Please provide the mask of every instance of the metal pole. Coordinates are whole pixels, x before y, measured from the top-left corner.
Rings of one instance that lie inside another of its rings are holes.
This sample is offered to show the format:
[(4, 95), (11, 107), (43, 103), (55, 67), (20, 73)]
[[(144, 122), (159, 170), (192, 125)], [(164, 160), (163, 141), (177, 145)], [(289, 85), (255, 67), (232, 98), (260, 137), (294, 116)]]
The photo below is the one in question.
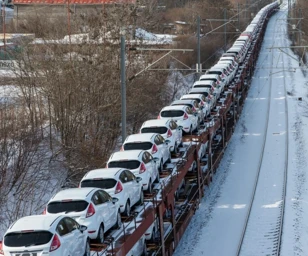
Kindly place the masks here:
[(122, 133), (122, 144), (126, 138), (126, 86), (125, 59), (125, 40), (124, 36), (121, 36), (121, 115)]
[(301, 20), (302, 16), (302, 10), (300, 7), (299, 12), (299, 20), (300, 18), (299, 23), (299, 45), (301, 45), (302, 37), (302, 33), (301, 35), (302, 31), (302, 18)]
[(4, 46), (3, 44), (4, 54), (6, 51), (6, 21), (5, 23), (6, 9), (5, 11), (6, 6), (4, 5), (2, 9), (3, 21), (3, 42)]
[(197, 66), (198, 73), (201, 73), (201, 57), (200, 36), (200, 16), (198, 16), (197, 19), (197, 58), (198, 68)]
[(227, 33), (226, 29), (227, 15), (226, 11), (227, 11), (225, 7), (224, 10), (224, 24), (225, 22), (224, 27), (224, 49), (226, 52), (227, 42)]
[(248, 22), (247, 18), (247, 14), (248, 8), (247, 10), (248, 3), (247, 5), (247, 0), (245, 0), (245, 19), (244, 24), (246, 25)]
[(240, 5), (238, 2), (237, 7), (238, 11), (237, 9), (238, 12), (237, 19), (238, 17), (237, 22), (238, 23), (237, 27), (240, 32)]

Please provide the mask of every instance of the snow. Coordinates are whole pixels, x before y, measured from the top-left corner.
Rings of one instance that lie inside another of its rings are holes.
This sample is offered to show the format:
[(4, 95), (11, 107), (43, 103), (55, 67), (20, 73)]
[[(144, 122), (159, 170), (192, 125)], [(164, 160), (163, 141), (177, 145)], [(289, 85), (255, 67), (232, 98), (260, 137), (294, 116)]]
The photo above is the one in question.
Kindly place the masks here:
[[(268, 136), (265, 145), (265, 154), (262, 164), (256, 196), (241, 255), (272, 255), (275, 250), (272, 240), (277, 238), (276, 226), (278, 213), (281, 205), (281, 190), (285, 160), (286, 120), (283, 80), (286, 79), (289, 123), (289, 155), (287, 193), (287, 197), (283, 230), (281, 255), (308, 255), (308, 217), (306, 213), (308, 209), (307, 157), (308, 147), (308, 135), (305, 131), (308, 124), (307, 86), (308, 82), (299, 68), (297, 62), (286, 55), (282, 56), (278, 50), (273, 50), (273, 64), (271, 51), (267, 48), (274, 46), (286, 46), (290, 45), (286, 32), (285, 9), (272, 16), (268, 26), (252, 83), (241, 117), (212, 183), (206, 191), (200, 206), (179, 244), (174, 255), (235, 255), (237, 251), (260, 162), (264, 136)], [(266, 116), (269, 110), (269, 126), (266, 134)], [(270, 88), (272, 88), (270, 99), (271, 105), (270, 111), (267, 104), (269, 97)], [(287, 49), (288, 54), (295, 58), (291, 50)], [(297, 101), (297, 97), (303, 97), (303, 101)]]
[[(105, 38), (101, 36), (95, 39), (91, 39), (90, 34), (88, 33), (77, 34), (67, 35), (62, 39), (54, 40), (46, 40), (39, 38), (33, 40), (32, 44), (43, 44), (47, 43), (62, 44), (69, 44), (70, 42), (73, 44), (89, 43), (96, 44), (101, 44), (108, 40), (113, 43), (119, 43), (119, 41), (112, 39), (111, 32), (107, 32), (105, 35)], [(175, 36), (166, 34), (156, 34), (152, 33), (138, 27), (135, 32), (136, 40), (130, 39), (129, 42), (131, 44), (153, 45), (168, 44), (172, 44)]]

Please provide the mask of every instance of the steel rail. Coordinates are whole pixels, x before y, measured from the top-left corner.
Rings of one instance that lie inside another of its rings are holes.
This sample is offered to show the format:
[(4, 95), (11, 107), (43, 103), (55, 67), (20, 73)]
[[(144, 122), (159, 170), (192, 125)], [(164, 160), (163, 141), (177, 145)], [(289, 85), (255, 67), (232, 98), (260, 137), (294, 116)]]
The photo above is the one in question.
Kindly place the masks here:
[[(279, 222), (279, 226), (277, 234), (278, 234), (278, 240), (275, 240), (274, 243), (278, 243), (274, 255), (280, 255), (282, 237), (284, 218), (287, 187), (288, 163), (289, 149), (288, 151), (289, 137), (289, 132), (288, 109), (287, 93), (286, 84), (286, 75), (285, 77), (286, 72), (283, 60), (282, 59), (283, 64), (282, 71), (284, 73), (283, 80), (285, 99), (284, 98), (285, 104), (285, 125), (286, 129), (285, 148), (285, 152), (284, 175), (283, 179), (281, 200), (280, 209), (280, 216), (278, 216)], [(252, 208), (258, 184), (259, 176), (261, 169), (264, 152), (266, 141), (268, 127), (269, 117), (269, 110), (267, 114), (267, 124), (264, 143), (262, 153), (260, 157), (259, 167), (257, 175), (255, 182), (254, 187), (252, 198), (245, 221), (244, 227), (242, 233), (239, 245), (238, 244), (237, 254), (235, 255), (239, 256), (240, 255), (246, 232), (249, 220), (252, 210)], [(272, 82), (273, 78), (270, 72), (270, 93), (271, 95)], [(271, 66), (273, 66), (273, 51), (272, 53)], [(270, 110), (270, 96), (269, 98), (269, 108)], [(278, 20), (277, 18), (276, 24)], [(273, 36), (274, 38), (274, 33)]]
[[(266, 142), (267, 140), (268, 127), (269, 121), (269, 116), (271, 105), (271, 101), (272, 81), (272, 77), (270, 77), (270, 85), (267, 104), (268, 108), (264, 131), (265, 129), (262, 145), (261, 152), (259, 158), (259, 162), (252, 193), (247, 213), (246, 215), (244, 224), (241, 235), (238, 245), (237, 249), (236, 254), (238, 256), (240, 255), (246, 232), (250, 216), (252, 212), (252, 208), (254, 201), (256, 193), (258, 183), (262, 165)], [(273, 66), (273, 52), (272, 50), (271, 62), (271, 66)], [(275, 41), (275, 37), (274, 33), (272, 37)]]
[[(286, 73), (284, 61), (284, 54), (282, 54), (283, 71), (284, 77), (283, 75), (283, 80), (285, 95), (285, 102), (286, 128), (286, 139), (285, 144), (286, 142), (285, 148), (286, 146), (285, 156), (285, 160), (284, 179), (283, 190), (281, 208), (281, 215), (279, 229), (278, 243), (276, 255), (280, 255), (281, 246), (283, 229), (284, 220), (285, 212), (287, 190), (288, 170), (288, 169), (289, 147), (288, 149), (289, 141), (289, 130), (288, 109), (288, 102), (287, 97), (288, 97), (286, 85)], [(285, 29), (286, 28), (282, 29), (285, 30)], [(288, 32), (284, 33), (287, 34), (287, 33)]]

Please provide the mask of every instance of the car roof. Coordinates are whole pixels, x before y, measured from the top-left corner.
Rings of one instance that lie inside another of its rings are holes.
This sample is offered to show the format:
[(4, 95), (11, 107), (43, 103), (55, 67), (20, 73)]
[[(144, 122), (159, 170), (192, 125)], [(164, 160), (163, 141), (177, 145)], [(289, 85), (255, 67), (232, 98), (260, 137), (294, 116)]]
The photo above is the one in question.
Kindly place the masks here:
[(184, 99), (185, 98), (199, 98), (199, 99), (203, 97), (203, 94), (186, 94), (181, 97), (182, 98)]
[(202, 81), (197, 81), (193, 84), (196, 85), (209, 85), (213, 86), (213, 85), (215, 82), (211, 80), (200, 80)]
[(30, 216), (22, 217), (14, 223), (11, 226), (7, 231), (7, 233), (15, 232), (19, 231), (28, 230), (50, 230), (51, 225), (59, 218), (59, 219), (64, 216), (62, 215), (32, 215)]
[(249, 36), (244, 35), (240, 35), (242, 36), (239, 36), (237, 40), (248, 40), (249, 38)]
[(215, 74), (204, 74), (206, 75), (201, 75), (200, 80), (202, 79), (211, 78), (209, 79), (214, 78), (216, 79), (219, 78), (219, 75)]
[(172, 104), (189, 104), (194, 105), (194, 102), (197, 102), (193, 99), (183, 99), (181, 100), (176, 100), (171, 103)]
[(142, 133), (140, 134), (133, 134), (128, 136), (124, 142), (125, 143), (129, 142), (146, 141), (151, 141), (154, 136), (159, 135), (156, 133)]
[(52, 198), (49, 202), (54, 201), (59, 201), (67, 199), (80, 200), (84, 200), (89, 194), (95, 190), (97, 189), (95, 188), (70, 188), (72, 189), (67, 189), (60, 191), (55, 195)]
[(211, 69), (213, 68), (214, 69), (227, 69), (227, 65), (229, 64), (226, 63), (218, 63), (214, 65)]
[(82, 179), (83, 180), (87, 179), (100, 178), (114, 178), (117, 174), (123, 170), (127, 170), (123, 168), (100, 168), (102, 169), (97, 169), (89, 171)]
[(227, 51), (228, 54), (228, 51), (237, 51), (242, 49), (242, 47), (237, 47), (236, 46), (229, 48)]
[(161, 112), (163, 111), (174, 110), (181, 110), (186, 111), (184, 110), (188, 107), (187, 106), (183, 106), (179, 105), (181, 106), (167, 106), (162, 109)]
[(148, 120), (143, 123), (142, 127), (148, 127), (163, 126), (167, 126), (168, 122), (173, 119), (171, 119), (171, 118), (169, 119), (154, 119)]
[(124, 159), (131, 160), (139, 160), (139, 157), (141, 153), (146, 152), (143, 150), (130, 150), (126, 151), (119, 151), (112, 154), (109, 159), (108, 162), (122, 160), (126, 160)]
[(222, 67), (219, 67), (215, 65), (208, 70), (210, 71), (220, 71), (225, 68)]
[(189, 91), (194, 92), (210, 92), (210, 89), (208, 88), (193, 88)]
[(224, 63), (233, 64), (231, 63), (235, 60), (233, 59), (221, 59), (217, 62), (219, 63), (222, 64), (220, 63)]

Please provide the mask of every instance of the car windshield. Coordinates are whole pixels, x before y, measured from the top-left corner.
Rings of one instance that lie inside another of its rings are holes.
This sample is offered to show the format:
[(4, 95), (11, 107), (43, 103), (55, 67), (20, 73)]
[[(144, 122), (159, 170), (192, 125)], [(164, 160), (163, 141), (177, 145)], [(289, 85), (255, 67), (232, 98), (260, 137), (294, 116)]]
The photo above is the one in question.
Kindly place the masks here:
[(207, 81), (205, 80), (215, 81), (216, 83), (217, 79), (213, 78), (204, 78), (202, 79), (201, 77), (201, 81)]
[(124, 150), (150, 150), (152, 148), (153, 144), (150, 142), (136, 142), (132, 143), (128, 143), (124, 144)]
[(92, 187), (104, 189), (108, 189), (112, 188), (116, 185), (117, 181), (113, 179), (105, 179), (101, 178), (103, 179), (97, 179), (83, 180), (81, 183), (81, 187)]
[(180, 110), (169, 110), (165, 111), (162, 111), (161, 114), (162, 117), (180, 117), (184, 115), (184, 111)]
[(4, 238), (4, 244), (9, 247), (19, 247), (39, 245), (45, 244), (49, 243), (53, 235), (53, 234), (47, 231), (36, 231), (24, 232), (20, 231), (22, 232), (18, 232), (8, 233)]
[(204, 85), (200, 84), (202, 85), (196, 85), (193, 87), (198, 88), (210, 88), (211, 90), (212, 86), (213, 85)]
[(81, 200), (77, 201), (77, 200), (75, 201), (62, 201), (52, 202), (47, 205), (47, 212), (55, 214), (57, 213), (66, 212), (66, 213), (71, 212), (80, 212), (84, 211), (87, 207), (88, 206), (88, 202)]
[(210, 71), (207, 73), (212, 74), (221, 75), (222, 72), (220, 71)]
[(141, 129), (141, 133), (155, 133), (164, 134), (166, 133), (168, 129), (165, 127), (146, 127)]
[(128, 160), (126, 161), (115, 161), (108, 163), (108, 167), (111, 168), (115, 167), (122, 168), (131, 169), (135, 169), (139, 168), (140, 164), (140, 162), (136, 160)]

